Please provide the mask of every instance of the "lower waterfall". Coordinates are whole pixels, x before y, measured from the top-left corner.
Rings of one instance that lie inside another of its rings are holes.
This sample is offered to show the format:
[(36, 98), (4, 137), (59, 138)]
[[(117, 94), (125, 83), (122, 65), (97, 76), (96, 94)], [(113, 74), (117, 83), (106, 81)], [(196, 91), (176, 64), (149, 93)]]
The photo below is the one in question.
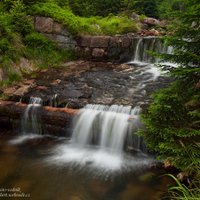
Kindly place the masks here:
[(81, 109), (75, 118), (73, 132), (70, 140), (67, 140), (65, 144), (59, 145), (57, 147), (53, 152), (53, 156), (49, 157), (46, 161), (60, 167), (67, 166), (74, 170), (74, 169), (91, 173), (96, 176), (102, 176), (105, 178), (118, 172), (120, 173), (129, 171), (136, 172), (148, 168), (154, 160), (152, 157), (147, 154), (147, 148), (143, 141), (144, 140), (133, 133), (143, 127), (140, 119), (138, 115), (143, 111), (138, 106), (132, 109), (131, 106), (119, 106), (115, 105), (109, 106), (88, 104), (85, 108)]
[(130, 146), (135, 149), (146, 153), (146, 148), (144, 144), (139, 138), (138, 136), (134, 134), (138, 129), (142, 127), (141, 121), (138, 115), (142, 112), (140, 107), (136, 107), (133, 109), (131, 109), (131, 106), (122, 106), (114, 105), (110, 106), (98, 105), (88, 105), (80, 111), (78, 115), (74, 121), (74, 128), (72, 136), (71, 141), (81, 146), (94, 145), (101, 149), (108, 149), (112, 152), (118, 152), (118, 153), (122, 152), (125, 145)]

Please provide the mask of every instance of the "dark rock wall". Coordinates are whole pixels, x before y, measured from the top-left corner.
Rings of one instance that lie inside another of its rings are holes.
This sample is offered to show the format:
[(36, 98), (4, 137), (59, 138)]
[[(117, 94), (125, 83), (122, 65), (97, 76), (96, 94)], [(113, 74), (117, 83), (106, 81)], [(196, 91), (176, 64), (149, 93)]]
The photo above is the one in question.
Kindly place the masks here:
[(77, 56), (83, 59), (88, 60), (96, 61), (113, 62), (124, 62), (130, 60), (132, 56), (135, 38), (126, 36), (117, 37), (103, 36), (86, 36), (81, 38), (79, 43), (78, 44), (75, 49), (76, 53)]

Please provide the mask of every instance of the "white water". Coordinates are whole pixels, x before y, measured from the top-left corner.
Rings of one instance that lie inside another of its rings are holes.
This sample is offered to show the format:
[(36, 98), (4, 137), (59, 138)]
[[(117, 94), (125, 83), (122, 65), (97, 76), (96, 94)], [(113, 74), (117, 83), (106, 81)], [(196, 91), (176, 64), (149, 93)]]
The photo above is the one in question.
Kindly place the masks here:
[[(74, 123), (75, 124), (71, 140), (72, 142), (77, 144), (82, 147), (90, 145), (96, 145), (100, 149), (109, 149), (110, 152), (115, 152), (122, 153), (126, 140), (129, 144), (131, 143), (128, 139), (130, 134), (133, 135), (133, 129), (135, 133), (141, 126), (140, 118), (138, 116), (141, 112), (141, 108), (138, 107), (131, 110), (131, 106), (126, 106), (126, 107), (114, 105), (110, 106), (111, 107), (100, 105), (87, 105), (84, 109), (80, 110), (80, 111)], [(141, 146), (138, 143), (134, 148)], [(146, 151), (143, 148), (142, 151)]]
[[(85, 170), (98, 176), (109, 176), (111, 173), (116, 172), (135, 171), (150, 167), (151, 163), (153, 162), (153, 158), (146, 155), (146, 146), (138, 136), (133, 134), (135, 132), (142, 127), (140, 118), (138, 116), (141, 112), (141, 108), (136, 106), (133, 110), (129, 105), (128, 107), (114, 105), (110, 106), (98, 105), (93, 105), (89, 104), (79, 112), (74, 122), (74, 127), (71, 139), (66, 144), (58, 145), (56, 149), (52, 152), (55, 154), (46, 160), (48, 163), (55, 164), (61, 167), (67, 165), (73, 169), (77, 169), (81, 171)], [(124, 153), (124, 149), (128, 149), (126, 148), (134, 149), (134, 156), (131, 156)]]
[(42, 99), (40, 98), (35, 97), (31, 97), (29, 103), (21, 120), (21, 132), (24, 133), (41, 134), (42, 132), (41, 127), (38, 116), (37, 115), (37, 109), (39, 109), (42, 104)]

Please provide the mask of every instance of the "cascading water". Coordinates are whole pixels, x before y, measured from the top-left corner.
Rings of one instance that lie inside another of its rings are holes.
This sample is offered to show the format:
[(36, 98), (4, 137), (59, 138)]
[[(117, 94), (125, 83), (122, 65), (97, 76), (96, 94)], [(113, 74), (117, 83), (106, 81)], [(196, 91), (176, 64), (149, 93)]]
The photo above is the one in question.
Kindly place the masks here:
[(37, 115), (37, 110), (42, 104), (42, 99), (40, 98), (35, 97), (31, 97), (29, 103), (21, 120), (21, 132), (23, 133), (27, 133), (42, 134), (41, 126), (40, 124), (39, 119)]
[(142, 127), (139, 116), (137, 115), (141, 113), (141, 108), (138, 107), (131, 110), (131, 106), (120, 106), (114, 105), (110, 106), (98, 105), (88, 105), (83, 109), (81, 110), (75, 121), (75, 125), (71, 140), (73, 142), (79, 145), (83, 146), (92, 145), (96, 145), (100, 149), (109, 149), (110, 152), (116, 152), (121, 153), (123, 150), (125, 144), (131, 146), (135, 149), (142, 150), (142, 152), (146, 152), (145, 145), (141, 144), (138, 135), (133, 136), (133, 133), (137, 131), (138, 129)]
[[(141, 138), (134, 134), (138, 129), (143, 128), (139, 116), (138, 116), (141, 112), (141, 108), (136, 106), (133, 110), (130, 106), (123, 106), (111, 105), (113, 106), (95, 105), (89, 104), (79, 112), (74, 120), (74, 128), (71, 139), (64, 145), (59, 145), (55, 151), (55, 155), (47, 160), (49, 162), (61, 166), (70, 166), (79, 170), (89, 172), (98, 176), (108, 177), (113, 173), (126, 171), (137, 171), (150, 166), (154, 159), (146, 154), (147, 149)], [(131, 151), (132, 156), (125, 153), (124, 149)]]
[(43, 133), (41, 125), (39, 116), (37, 116), (37, 109), (39, 109), (42, 104), (42, 99), (37, 97), (30, 97), (29, 103), (21, 119), (19, 130), (19, 131), (23, 134), (9, 141), (10, 144), (19, 144), (23, 142), (28, 140), (37, 138), (42, 137), (42, 133)]
[(143, 38), (139, 38), (136, 40), (136, 44), (135, 47), (133, 60), (130, 62), (138, 63), (136, 62), (151, 63), (158, 63), (159, 59), (157, 58), (152, 57), (147, 51), (148, 50), (153, 52), (157, 52), (169, 54), (172, 54), (173, 50), (173, 48), (169, 46), (165, 46), (163, 45), (163, 41), (156, 37), (144, 37)]

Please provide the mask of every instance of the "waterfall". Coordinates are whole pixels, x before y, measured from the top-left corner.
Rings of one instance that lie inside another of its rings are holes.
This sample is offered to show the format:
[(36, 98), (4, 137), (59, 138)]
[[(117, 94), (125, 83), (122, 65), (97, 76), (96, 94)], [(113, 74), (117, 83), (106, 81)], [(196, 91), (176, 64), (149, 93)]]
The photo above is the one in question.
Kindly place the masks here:
[(101, 150), (107, 149), (111, 152), (116, 152), (121, 153), (126, 146), (132, 147), (131, 148), (139, 151), (146, 152), (146, 148), (144, 144), (140, 138), (136, 135), (134, 135), (134, 132), (138, 131), (139, 128), (142, 128), (141, 121), (138, 115), (141, 113), (141, 108), (137, 107), (133, 109), (129, 106), (122, 106), (114, 105), (110, 106), (98, 105), (93, 105), (89, 104), (84, 108), (80, 111), (74, 122), (75, 126), (73, 131), (71, 141), (76, 144), (80, 146), (85, 147), (89, 145), (94, 145)]
[(146, 50), (163, 53), (172, 54), (173, 48), (169, 46), (164, 46), (163, 41), (157, 37), (142, 37), (144, 38), (139, 38), (136, 40), (136, 44), (134, 50), (134, 56), (132, 62), (136, 62), (153, 63), (158, 63), (159, 59), (157, 58), (155, 58), (149, 54)]
[(42, 104), (42, 99), (40, 98), (35, 97), (31, 97), (28, 105), (21, 120), (21, 130), (19, 130), (23, 133), (27, 133), (42, 134), (42, 130), (39, 117), (37, 115), (37, 110)]

